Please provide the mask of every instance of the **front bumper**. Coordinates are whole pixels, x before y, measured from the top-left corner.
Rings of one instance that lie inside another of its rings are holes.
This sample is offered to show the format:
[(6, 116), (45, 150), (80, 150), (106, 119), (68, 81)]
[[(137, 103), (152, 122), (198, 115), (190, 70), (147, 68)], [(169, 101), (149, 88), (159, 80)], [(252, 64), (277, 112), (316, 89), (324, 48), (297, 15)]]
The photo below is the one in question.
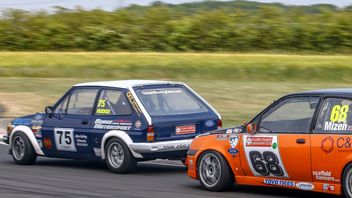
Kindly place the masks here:
[(197, 160), (196, 157), (188, 155), (187, 156), (186, 162), (187, 166), (187, 175), (192, 178), (195, 179), (197, 179), (197, 175), (196, 168), (197, 168), (196, 161)]
[(185, 139), (187, 140), (183, 140), (167, 141), (162, 142), (142, 143), (133, 143), (128, 146), (134, 151), (134, 152), (142, 154), (148, 154), (162, 152), (182, 151), (187, 151), (189, 148), (192, 141), (192, 139)]

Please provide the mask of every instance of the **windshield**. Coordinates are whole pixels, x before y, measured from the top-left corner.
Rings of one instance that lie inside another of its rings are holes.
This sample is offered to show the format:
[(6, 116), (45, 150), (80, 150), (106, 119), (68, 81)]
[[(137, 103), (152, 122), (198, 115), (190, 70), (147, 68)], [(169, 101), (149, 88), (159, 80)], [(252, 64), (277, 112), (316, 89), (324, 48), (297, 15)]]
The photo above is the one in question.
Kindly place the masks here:
[(207, 108), (202, 104), (198, 98), (190, 93), (186, 88), (182, 87), (171, 87), (167, 88), (151, 88), (137, 89), (136, 93), (144, 106), (148, 112), (152, 116), (160, 116), (171, 115), (188, 114), (203, 113), (208, 112)]

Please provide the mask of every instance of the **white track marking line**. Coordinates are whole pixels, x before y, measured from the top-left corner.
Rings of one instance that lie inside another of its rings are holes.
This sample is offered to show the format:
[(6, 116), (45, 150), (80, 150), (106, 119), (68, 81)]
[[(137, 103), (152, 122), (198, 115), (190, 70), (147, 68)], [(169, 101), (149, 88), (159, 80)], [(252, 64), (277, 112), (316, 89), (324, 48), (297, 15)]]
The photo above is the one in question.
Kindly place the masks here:
[(141, 163), (145, 164), (158, 165), (162, 165), (176, 167), (187, 167), (183, 165), (169, 164), (162, 163), (152, 162), (138, 162)]

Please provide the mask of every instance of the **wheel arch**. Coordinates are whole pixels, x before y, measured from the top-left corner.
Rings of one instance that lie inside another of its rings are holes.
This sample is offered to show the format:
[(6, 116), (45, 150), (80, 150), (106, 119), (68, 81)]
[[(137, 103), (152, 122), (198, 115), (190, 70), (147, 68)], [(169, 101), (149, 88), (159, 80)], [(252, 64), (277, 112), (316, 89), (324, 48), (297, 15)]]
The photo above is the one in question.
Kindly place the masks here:
[(350, 162), (346, 163), (342, 169), (341, 173), (340, 174), (340, 179), (341, 177), (340, 181), (342, 187), (343, 183), (342, 185), (344, 174), (348, 166), (352, 165), (352, 161), (348, 161)]
[(135, 152), (131, 149), (129, 145), (133, 143), (132, 139), (130, 137), (126, 132), (118, 130), (114, 130), (110, 131), (105, 134), (104, 135), (102, 139), (101, 146), (101, 153), (102, 159), (105, 159), (105, 147), (107, 142), (112, 138), (118, 138), (124, 142), (135, 158), (142, 158), (144, 157), (140, 154)]
[(348, 166), (352, 165), (352, 161), (348, 161), (350, 162), (346, 163), (341, 172), (341, 177), (340, 175), (341, 180), (340, 178), (341, 193), (343, 195), (345, 194), (344, 181), (345, 177), (344, 179), (344, 174), (348, 167)]
[(44, 153), (41, 148), (38, 142), (31, 129), (27, 126), (24, 126), (21, 125), (17, 126), (12, 130), (9, 141), (9, 145), (12, 146), (12, 140), (13, 136), (17, 133), (21, 133), (25, 134), (27, 138), (28, 138), (36, 153), (38, 155), (44, 156)]
[(202, 150), (198, 155), (197, 159), (196, 157), (196, 163), (195, 161), (196, 166), (196, 170), (198, 174), (198, 165), (200, 158), (205, 152), (210, 151), (219, 153), (225, 160), (231, 171), (232, 175), (234, 179), (234, 182), (236, 182), (235, 178), (235, 174), (233, 170), (234, 170), (233, 168), (227, 159), (223, 152), (218, 149), (211, 148), (211, 149)]

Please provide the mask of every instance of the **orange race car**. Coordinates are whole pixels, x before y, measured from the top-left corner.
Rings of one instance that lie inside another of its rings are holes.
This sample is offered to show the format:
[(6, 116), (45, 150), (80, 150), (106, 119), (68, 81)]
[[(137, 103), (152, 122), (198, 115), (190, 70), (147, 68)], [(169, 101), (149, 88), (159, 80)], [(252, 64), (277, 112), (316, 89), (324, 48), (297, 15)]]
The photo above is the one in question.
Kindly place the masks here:
[(283, 97), (265, 109), (253, 119), (243, 126), (216, 131), (201, 135), (194, 139), (187, 154), (188, 176), (199, 180), (202, 187), (207, 190), (214, 191), (222, 191), (228, 189), (235, 183), (242, 185), (250, 185), (288, 188), (327, 193), (339, 195), (343, 194), (347, 197), (352, 198), (352, 89), (336, 89), (332, 90), (318, 90), (288, 95)]

